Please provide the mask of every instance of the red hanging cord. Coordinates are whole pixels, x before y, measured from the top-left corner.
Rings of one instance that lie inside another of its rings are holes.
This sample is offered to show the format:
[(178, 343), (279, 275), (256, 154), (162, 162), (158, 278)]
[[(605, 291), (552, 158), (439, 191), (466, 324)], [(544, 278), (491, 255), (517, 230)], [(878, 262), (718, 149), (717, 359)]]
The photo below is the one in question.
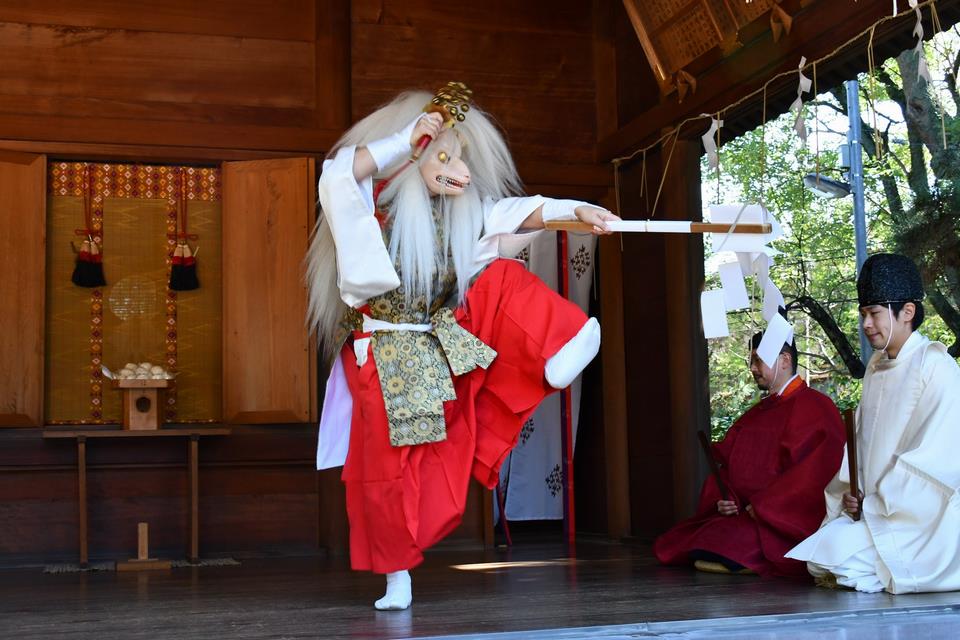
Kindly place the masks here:
[(179, 236), (185, 244), (188, 235), (187, 226), (186, 188), (186, 177), (182, 168), (180, 170), (180, 196), (178, 200), (180, 220)]

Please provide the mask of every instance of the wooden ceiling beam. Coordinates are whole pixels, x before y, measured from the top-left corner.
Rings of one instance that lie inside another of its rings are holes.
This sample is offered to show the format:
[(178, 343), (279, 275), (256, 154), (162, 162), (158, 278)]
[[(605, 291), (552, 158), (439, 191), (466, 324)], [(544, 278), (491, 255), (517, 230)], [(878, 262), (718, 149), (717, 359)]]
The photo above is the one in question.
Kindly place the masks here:
[[(727, 58), (713, 57), (714, 66), (697, 71), (698, 89), (678, 105), (675, 95), (670, 95), (598, 142), (596, 158), (600, 161), (608, 161), (652, 142), (668, 129), (687, 118), (702, 113), (715, 113), (763, 86), (769, 79), (780, 72), (796, 68), (802, 55), (811, 61), (828, 54), (839, 45), (855, 37), (880, 19), (890, 15), (891, 5), (888, 0), (872, 0), (868, 2), (818, 0), (794, 13), (795, 18), (791, 32), (775, 44), (768, 29), (749, 40), (747, 31), (741, 34), (746, 41), (743, 47)], [(843, 79), (836, 71), (866, 70), (866, 38), (863, 37), (833, 59), (818, 67), (819, 88), (822, 92)], [(900, 51), (890, 49), (891, 44), (908, 46), (915, 20), (911, 11), (903, 11), (898, 19), (884, 24), (876, 30), (874, 38), (875, 55), (879, 61)], [(744, 131), (761, 124), (762, 100), (758, 98), (724, 115), (726, 133)], [(795, 92), (796, 79), (786, 78), (767, 89), (766, 118), (770, 120), (785, 112), (793, 98), (788, 96)], [(960, 19), (960, 0), (940, 0), (937, 5), (943, 28), (947, 28)], [(701, 126), (690, 124), (689, 136), (699, 135), (709, 125), (705, 119)], [(929, 8), (924, 8), (925, 23), (929, 22)]]

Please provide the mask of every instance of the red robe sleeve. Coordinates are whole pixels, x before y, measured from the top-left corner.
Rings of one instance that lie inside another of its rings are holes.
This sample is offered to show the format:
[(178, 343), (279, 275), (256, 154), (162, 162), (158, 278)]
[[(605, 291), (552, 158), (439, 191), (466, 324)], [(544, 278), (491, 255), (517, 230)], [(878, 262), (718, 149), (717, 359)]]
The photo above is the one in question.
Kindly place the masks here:
[(780, 452), (783, 471), (772, 483), (752, 495), (750, 500), (758, 525), (759, 536), (763, 555), (783, 572), (789, 574), (798, 573), (797, 563), (783, 557), (788, 550), (817, 530), (823, 520), (825, 509), (823, 490), (840, 466), (845, 438), (843, 425), (839, 412), (829, 399), (810, 389), (804, 389), (801, 393), (810, 395), (805, 403), (798, 398), (786, 429), (782, 433)]

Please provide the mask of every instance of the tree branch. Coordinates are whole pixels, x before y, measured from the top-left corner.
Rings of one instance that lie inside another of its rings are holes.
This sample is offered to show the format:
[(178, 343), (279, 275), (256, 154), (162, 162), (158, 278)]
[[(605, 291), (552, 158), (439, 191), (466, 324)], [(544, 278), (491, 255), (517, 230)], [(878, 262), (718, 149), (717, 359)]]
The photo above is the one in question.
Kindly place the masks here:
[(927, 148), (931, 157), (931, 167), (936, 178), (946, 177), (950, 171), (950, 152), (944, 148), (941, 132), (939, 110), (933, 102), (926, 82), (918, 79), (919, 58), (914, 50), (903, 51), (896, 59), (903, 79), (903, 91), (905, 99), (903, 112), (907, 123), (908, 139), (911, 143), (911, 172), (917, 171), (917, 162), (924, 168), (922, 175), (911, 176), (911, 186), (918, 195), (928, 195), (927, 185), (928, 181), (922, 146), (912, 144), (917, 141)]
[(955, 105), (960, 112), (960, 93), (958, 93), (957, 84), (956, 82), (958, 71), (960, 71), (960, 52), (959, 50), (956, 56), (955, 56), (949, 71), (944, 74), (944, 78)]
[(815, 106), (822, 106), (827, 107), (839, 113), (846, 115), (846, 110), (835, 103), (829, 101), (817, 100), (813, 100), (805, 104)]
[(809, 316), (817, 322), (836, 350), (841, 359), (847, 367), (851, 376), (858, 379), (863, 377), (865, 368), (847, 337), (840, 329), (833, 317), (814, 299), (808, 296), (802, 296), (787, 304), (787, 311), (799, 308), (806, 312)]
[(939, 289), (933, 289), (928, 291), (930, 301), (941, 318), (954, 335), (955, 339), (953, 344), (948, 348), (948, 352), (955, 358), (960, 357), (960, 339), (956, 338), (960, 335), (960, 312), (951, 305), (943, 294)]

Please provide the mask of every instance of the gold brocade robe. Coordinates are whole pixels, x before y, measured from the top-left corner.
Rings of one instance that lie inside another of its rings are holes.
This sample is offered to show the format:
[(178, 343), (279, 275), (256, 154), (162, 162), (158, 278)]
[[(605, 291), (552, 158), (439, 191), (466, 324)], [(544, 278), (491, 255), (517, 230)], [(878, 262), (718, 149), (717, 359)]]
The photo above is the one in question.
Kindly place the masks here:
[[(435, 274), (430, 301), (423, 295), (408, 301), (403, 286), (367, 300), (370, 318), (396, 324), (430, 324), (434, 328), (427, 332), (404, 330), (375, 331), (370, 337), (373, 356), (376, 365), (387, 415), (391, 446), (402, 446), (441, 441), (446, 438), (443, 402), (457, 399), (451, 374), (462, 375), (477, 367), (486, 368), (496, 356), (496, 352), (460, 326), (454, 317), (453, 308), (456, 303), (456, 276), (451, 256), (444, 270)], [(350, 308), (341, 324), (345, 330), (363, 331), (363, 315), (358, 311)], [(400, 276), (399, 263), (394, 264)], [(389, 236), (384, 240), (389, 246)]]

